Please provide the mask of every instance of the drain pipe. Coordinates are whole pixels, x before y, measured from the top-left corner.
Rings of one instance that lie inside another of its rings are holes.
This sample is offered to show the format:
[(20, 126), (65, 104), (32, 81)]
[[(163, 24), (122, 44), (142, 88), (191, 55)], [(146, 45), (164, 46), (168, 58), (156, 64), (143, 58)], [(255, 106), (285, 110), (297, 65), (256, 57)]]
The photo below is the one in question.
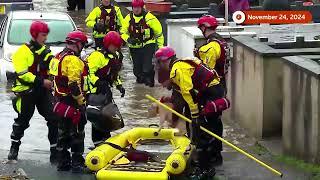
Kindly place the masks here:
[(228, 16), (229, 18), (228, 14), (229, 16), (228, 7), (229, 2), (228, 1), (230, 0), (224, 0), (225, 2), (225, 25), (228, 26)]

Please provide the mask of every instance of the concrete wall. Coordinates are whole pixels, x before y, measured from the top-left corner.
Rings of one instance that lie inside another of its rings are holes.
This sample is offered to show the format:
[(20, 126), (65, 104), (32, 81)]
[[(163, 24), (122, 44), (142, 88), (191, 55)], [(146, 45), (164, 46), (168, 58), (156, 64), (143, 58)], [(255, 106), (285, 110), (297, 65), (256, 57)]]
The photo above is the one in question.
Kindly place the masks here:
[(236, 121), (239, 121), (242, 126), (248, 130), (250, 134), (258, 138), (281, 135), (282, 129), (283, 101), (282, 87), (283, 81), (283, 62), (280, 58), (289, 54), (297, 55), (320, 53), (320, 48), (290, 49), (274, 49), (271, 47), (252, 38), (238, 36), (233, 39), (234, 54), (231, 63), (231, 78), (228, 90), (228, 96), (230, 97), (232, 104), (230, 118)]
[[(177, 55), (178, 57), (182, 57), (183, 56), (182, 52), (186, 43), (184, 42), (184, 38), (186, 38), (183, 28), (186, 27), (194, 27), (196, 28), (198, 18), (193, 18), (189, 19), (168, 19), (166, 20), (167, 26), (167, 42), (168, 46), (174, 47), (176, 50)], [(221, 26), (224, 22), (224, 19), (222, 18), (218, 18), (219, 23)], [(203, 35), (201, 34), (200, 30), (197, 32), (200, 32), (200, 35)]]
[(167, 22), (167, 45), (176, 49), (177, 57), (181, 57), (182, 55), (182, 51), (185, 44), (183, 40), (186, 39), (186, 34), (183, 33), (182, 27), (186, 27), (195, 26), (197, 21), (197, 19), (183, 19), (179, 20), (173, 19), (169, 19), (165, 22)]
[[(293, 56), (293, 57), (284, 57), (283, 78), (283, 132), (282, 136), (283, 140), (283, 148), (285, 153), (308, 161), (314, 163), (320, 163), (320, 65), (309, 59), (308, 56), (302, 57)], [(320, 59), (319, 55), (317, 59)]]
[[(183, 27), (182, 30), (181, 37), (175, 42), (176, 44), (178, 40), (178, 45), (172, 47), (179, 47), (181, 48), (176, 48), (178, 53), (178, 57), (184, 57), (193, 56), (193, 50), (195, 47), (199, 47), (201, 45), (206, 41), (202, 34), (202, 32), (196, 27)], [(253, 32), (237, 31), (238, 27), (221, 26), (217, 31), (217, 33), (221, 35), (227, 42), (229, 42), (230, 47), (232, 47), (232, 45), (231, 40), (230, 42), (231, 37), (235, 37), (240, 35), (243, 36), (255, 37), (257, 33)], [(233, 53), (232, 49), (231, 52), (231, 58)]]
[[(238, 43), (233, 43), (234, 51), (234, 56), (231, 62), (231, 73), (228, 73), (231, 77), (228, 93), (232, 103), (231, 114), (231, 118), (236, 121), (239, 121), (243, 127), (249, 130), (250, 134), (258, 138), (276, 133), (277, 134), (281, 133), (281, 111), (282, 111), (281, 104), (277, 106), (272, 106), (273, 102), (279, 99), (278, 98), (277, 93), (282, 92), (278, 82), (272, 80), (278, 79), (281, 82), (281, 74), (277, 73), (276, 71), (280, 66), (276, 58), (264, 58), (263, 56)], [(273, 97), (272, 100), (268, 98)], [(271, 86), (267, 86), (270, 84), (271, 82)]]

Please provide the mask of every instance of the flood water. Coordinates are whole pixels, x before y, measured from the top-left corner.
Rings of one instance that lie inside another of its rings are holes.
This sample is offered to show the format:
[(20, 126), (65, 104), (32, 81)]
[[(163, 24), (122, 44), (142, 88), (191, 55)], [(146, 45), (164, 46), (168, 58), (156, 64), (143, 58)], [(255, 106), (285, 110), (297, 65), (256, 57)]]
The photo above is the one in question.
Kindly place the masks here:
[[(158, 118), (148, 118), (147, 108), (150, 104), (150, 101), (145, 98), (145, 94), (149, 94), (157, 98), (170, 93), (158, 84), (153, 88), (148, 87), (135, 83), (135, 78), (132, 71), (132, 63), (128, 53), (128, 49), (124, 48), (123, 52), (125, 56), (124, 63), (124, 67), (121, 73), (121, 76), (123, 80), (123, 85), (126, 90), (126, 94), (124, 98), (121, 98), (119, 92), (114, 88), (113, 90), (115, 102), (116, 102), (122, 114), (125, 121), (125, 127), (122, 129), (116, 132), (117, 133), (136, 127), (148, 127), (149, 124), (159, 123)], [(44, 153), (48, 153), (49, 147), (49, 143), (47, 139), (47, 129), (45, 120), (36, 111), (30, 123), (30, 127), (25, 131), (25, 135), (22, 139), (22, 144), (19, 151)], [(14, 95), (10, 91), (10, 85), (4, 84), (0, 84), (0, 120), (1, 124), (0, 129), (1, 134), (0, 139), (1, 144), (0, 149), (8, 150), (10, 147), (10, 134), (12, 130), (12, 126), (14, 119), (17, 115), (14, 111), (12, 107), (11, 99)], [(67, 6), (66, 1), (60, 0), (34, 0), (35, 6), (35, 10), (52, 11), (59, 11), (66, 12), (66, 8)], [(69, 12), (69, 13), (79, 27), (83, 28), (90, 35), (90, 30), (86, 28), (84, 22), (86, 15), (84, 11)], [(225, 133), (233, 142), (238, 143), (237, 139), (244, 139), (244, 134), (237, 134), (235, 130), (229, 126), (225, 125)], [(91, 138), (91, 125), (88, 121), (86, 128), (85, 147), (88, 147), (92, 145)]]

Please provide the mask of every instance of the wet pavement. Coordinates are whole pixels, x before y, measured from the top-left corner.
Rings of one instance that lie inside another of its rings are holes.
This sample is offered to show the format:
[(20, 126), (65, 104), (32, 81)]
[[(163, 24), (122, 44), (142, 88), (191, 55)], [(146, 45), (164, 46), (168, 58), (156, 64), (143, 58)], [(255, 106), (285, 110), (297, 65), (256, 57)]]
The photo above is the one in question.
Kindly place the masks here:
[[(6, 164), (6, 159), (10, 144), (10, 134), (12, 129), (13, 119), (17, 116), (12, 107), (11, 99), (14, 95), (10, 91), (10, 86), (5, 84), (0, 84), (0, 118), (0, 130), (1, 134), (0, 139), (1, 144), (0, 149), (0, 174), (9, 174), (19, 167), (23, 168), (30, 177), (36, 179), (58, 179), (62, 178), (71, 179), (94, 179), (92, 175), (84, 175), (80, 176), (69, 173), (61, 173), (56, 171), (54, 166), (51, 166), (48, 161), (49, 151), (49, 144), (47, 138), (47, 127), (44, 119), (36, 112), (31, 121), (30, 126), (25, 132), (20, 149), (19, 160), (18, 164)], [(114, 87), (113, 91), (115, 100), (125, 120), (125, 128), (113, 133), (118, 133), (136, 127), (146, 127), (150, 124), (158, 123), (158, 118), (148, 118), (147, 109), (151, 102), (145, 98), (145, 94), (149, 94), (157, 98), (170, 93), (158, 84), (153, 88), (142, 85), (135, 84), (135, 78), (132, 71), (132, 64), (128, 54), (128, 49), (123, 49), (125, 55), (124, 66), (121, 75), (124, 81), (124, 87), (126, 90), (126, 94), (124, 98), (120, 98), (120, 94)], [(243, 155), (239, 154), (229, 147), (224, 146), (224, 150), (223, 155), (225, 159), (224, 165), (217, 169), (218, 176), (222, 179), (276, 179), (274, 175)], [(256, 140), (246, 135), (244, 130), (239, 127), (235, 122), (230, 122), (224, 121), (224, 137), (232, 143), (247, 150), (254, 146)], [(35, 0), (35, 10), (66, 11), (66, 1), (58, 0)], [(261, 156), (261, 158), (275, 165), (275, 167), (281, 169), (286, 173), (283, 179), (308, 179), (308, 174), (306, 174), (274, 162), (267, 156)], [(84, 11), (69, 12), (77, 25), (89, 33), (89, 31), (84, 24), (85, 15)], [(92, 146), (91, 137), (91, 126), (89, 121), (86, 127), (86, 135), (85, 140), (86, 154), (88, 151), (88, 147)]]

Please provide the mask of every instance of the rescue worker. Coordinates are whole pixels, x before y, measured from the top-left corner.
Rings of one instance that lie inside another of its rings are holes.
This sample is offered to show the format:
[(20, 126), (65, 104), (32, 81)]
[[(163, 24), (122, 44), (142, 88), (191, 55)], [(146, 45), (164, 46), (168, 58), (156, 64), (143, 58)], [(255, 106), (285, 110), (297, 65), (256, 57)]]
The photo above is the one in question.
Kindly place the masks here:
[(195, 56), (202, 60), (202, 61), (205, 65), (211, 69), (213, 69), (219, 74), (220, 78), (220, 82), (224, 87), (226, 90), (226, 76), (229, 64), (228, 62), (229, 48), (227, 42), (220, 36), (216, 33), (216, 29), (218, 25), (218, 23), (217, 19), (213, 16), (209, 15), (206, 15), (198, 19), (198, 27), (202, 32), (207, 41), (204, 45), (195, 50)]
[(107, 32), (112, 31), (120, 31), (121, 25), (122, 27), (123, 17), (121, 11), (119, 7), (112, 4), (110, 0), (101, 0), (101, 4), (97, 7), (93, 9), (91, 13), (88, 16), (85, 21), (87, 26), (88, 27), (93, 29), (93, 37), (95, 41), (95, 44), (96, 48), (103, 48), (103, 39)]
[(56, 151), (57, 135), (58, 131), (56, 122), (57, 118), (52, 111), (53, 109), (51, 89), (52, 87), (52, 81), (47, 78), (49, 78), (48, 74), (49, 64), (53, 56), (50, 49), (44, 44), (47, 39), (47, 36), (49, 32), (49, 27), (44, 21), (33, 21), (30, 27), (30, 33), (32, 38), (30, 42), (22, 45), (12, 56), (12, 60), (15, 71), (16, 78), (12, 90), (16, 96), (12, 101), (14, 110), (18, 113), (18, 117), (14, 119), (13, 128), (11, 135), (12, 144), (8, 156), (8, 160), (17, 160), (19, 148), (21, 143), (21, 139), (24, 135), (24, 131), (29, 127), (29, 123), (34, 113), (35, 106), (42, 117), (43, 116), (47, 122), (48, 130), (48, 137), (50, 144), (50, 162), (53, 163), (56, 161)]
[[(114, 31), (109, 31), (103, 40), (103, 49), (98, 51), (93, 52), (87, 59), (88, 60), (89, 74), (89, 80), (90, 84), (89, 91), (90, 94), (104, 94), (108, 97), (106, 101), (109, 103), (112, 102), (112, 93), (110, 87), (114, 84), (121, 94), (121, 97), (124, 97), (125, 93), (125, 89), (123, 88), (122, 83), (120, 79), (119, 72), (121, 70), (123, 57), (121, 52), (120, 52), (123, 41), (121, 38), (120, 34)], [(109, 131), (101, 131), (93, 126), (92, 127), (92, 140), (95, 146), (96, 146), (111, 136)]]
[[(207, 103), (221, 99), (224, 95), (224, 88), (219, 83), (219, 77), (215, 71), (208, 69), (198, 58), (192, 59), (177, 59), (174, 50), (169, 47), (162, 47), (155, 54), (156, 59), (158, 60), (159, 70), (168, 71), (170, 72), (170, 78), (173, 89), (174, 89), (181, 94), (189, 109), (191, 114), (192, 124), (191, 138), (196, 147), (197, 159), (197, 163), (193, 173), (191, 174), (196, 178), (202, 179), (212, 175), (215, 169), (210, 166), (215, 165), (222, 164), (222, 158), (221, 154), (222, 148), (222, 142), (209, 135), (204, 132), (200, 131), (200, 125), (206, 128), (221, 137), (223, 133), (223, 126), (221, 120), (222, 110), (218, 108), (215, 112), (210, 112), (210, 114), (203, 114), (202, 107), (207, 108)], [(222, 104), (217, 105), (219, 108)], [(172, 96), (173, 99), (176, 96)], [(176, 101), (175, 99), (171, 101)]]
[[(86, 123), (85, 110), (85, 102), (84, 85), (87, 71), (85, 63), (79, 58), (81, 52), (87, 41), (87, 37), (82, 31), (73, 31), (68, 34), (66, 38), (66, 48), (61, 52), (57, 54), (55, 59), (50, 65), (50, 71), (54, 76), (54, 82), (55, 90), (54, 95), (57, 101), (54, 107), (54, 112), (62, 118), (58, 123), (59, 133), (57, 147), (59, 155), (59, 160), (57, 168), (58, 171), (67, 171), (71, 169), (73, 173), (83, 172), (84, 168), (84, 158), (82, 157), (84, 150), (84, 139), (85, 135), (84, 128)], [(69, 148), (71, 148), (72, 157), (70, 157)]]
[(133, 61), (133, 72), (137, 79), (136, 80), (137, 83), (143, 83), (148, 86), (153, 87), (154, 85), (154, 78), (155, 74), (154, 67), (152, 61), (154, 54), (156, 46), (159, 48), (163, 47), (164, 41), (164, 37), (162, 33), (162, 27), (158, 19), (153, 15), (149, 12), (146, 12), (144, 8), (144, 0), (132, 0), (132, 7), (133, 11), (125, 17), (121, 30), (121, 34), (122, 38), (127, 42), (130, 50), (131, 57)]

